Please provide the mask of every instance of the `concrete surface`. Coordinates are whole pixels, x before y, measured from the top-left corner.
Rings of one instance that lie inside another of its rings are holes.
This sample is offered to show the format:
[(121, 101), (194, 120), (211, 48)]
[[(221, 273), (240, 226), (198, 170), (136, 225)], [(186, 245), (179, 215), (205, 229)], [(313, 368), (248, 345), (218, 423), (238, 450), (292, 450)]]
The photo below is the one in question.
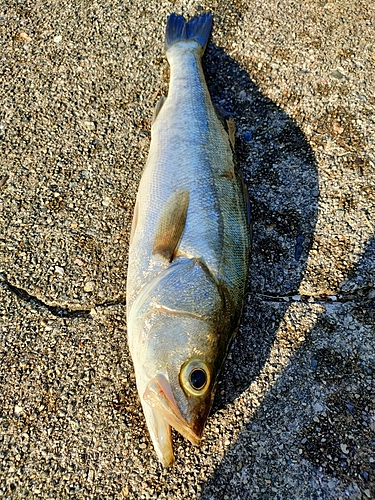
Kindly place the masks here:
[[(374, 5), (364, 1), (255, 1), (169, 2), (4, 0), (0, 2), (0, 273), (0, 497), (12, 499), (102, 498), (167, 499), (375, 499), (375, 407), (374, 396), (375, 345), (375, 199), (374, 108), (375, 98)], [(242, 326), (227, 361), (201, 448), (195, 448), (175, 434), (176, 465), (169, 471), (162, 470), (151, 447), (136, 392), (133, 371), (126, 343), (125, 295), (128, 235), (137, 187), (149, 146), (150, 121), (155, 103), (168, 86), (168, 68), (162, 48), (166, 16), (173, 11), (189, 16), (201, 10), (211, 10), (215, 17), (214, 33), (205, 58), (205, 69), (214, 102), (236, 119), (239, 164), (249, 186), (254, 220), (254, 240), (248, 292)]]

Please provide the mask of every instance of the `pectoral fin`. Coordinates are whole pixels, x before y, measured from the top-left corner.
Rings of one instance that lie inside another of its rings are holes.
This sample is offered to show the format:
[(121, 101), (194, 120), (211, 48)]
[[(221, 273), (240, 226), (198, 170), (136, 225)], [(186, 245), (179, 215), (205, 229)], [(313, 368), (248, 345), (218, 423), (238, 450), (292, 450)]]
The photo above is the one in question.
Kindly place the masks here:
[(153, 254), (159, 254), (171, 262), (183, 233), (185, 227), (186, 219), (189, 203), (189, 190), (179, 190), (173, 193), (165, 205), (159, 219), (153, 246)]
[(154, 123), (160, 111), (163, 106), (164, 102), (166, 101), (166, 97), (164, 96), (162, 96), (159, 100), (155, 106), (152, 119), (152, 124)]

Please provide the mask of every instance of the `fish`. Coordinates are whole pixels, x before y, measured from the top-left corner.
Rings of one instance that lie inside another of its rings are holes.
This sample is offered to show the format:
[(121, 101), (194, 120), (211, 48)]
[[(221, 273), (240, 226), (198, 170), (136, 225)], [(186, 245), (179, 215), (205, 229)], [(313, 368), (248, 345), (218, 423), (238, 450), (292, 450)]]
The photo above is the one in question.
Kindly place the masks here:
[(202, 68), (202, 58), (211, 32), (213, 20), (211, 13), (205, 12), (186, 21), (181, 15), (171, 14), (167, 19), (165, 39), (166, 56), (170, 66), (170, 79), (167, 97), (162, 97), (156, 105), (152, 119), (150, 150), (141, 178), (136, 200), (130, 236), (126, 296), (128, 344), (134, 367), (137, 388), (150, 436), (158, 458), (164, 467), (170, 467), (174, 461), (171, 427), (196, 446), (200, 444), (203, 430), (211, 409), (219, 374), (239, 325), (243, 307), (250, 247), (249, 211), (245, 186), (236, 165), (234, 153), (234, 122), (224, 120), (212, 102)]

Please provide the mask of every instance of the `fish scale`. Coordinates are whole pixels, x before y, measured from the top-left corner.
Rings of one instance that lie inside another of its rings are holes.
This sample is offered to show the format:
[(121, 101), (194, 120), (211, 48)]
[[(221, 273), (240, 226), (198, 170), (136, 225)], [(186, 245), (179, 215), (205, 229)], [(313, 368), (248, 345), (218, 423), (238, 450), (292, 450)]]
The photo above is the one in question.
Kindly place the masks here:
[(231, 341), (237, 329), (242, 310), (248, 262), (249, 230), (241, 180), (235, 169), (231, 140), (211, 101), (202, 69), (201, 60), (211, 29), (212, 16), (206, 13), (186, 21), (174, 13), (168, 18), (166, 32), (166, 55), (171, 68), (168, 96), (157, 103), (152, 124), (150, 150), (138, 191), (130, 240), (127, 291), (128, 342), (134, 365), (137, 387), (147, 424), (157, 455), (164, 466), (169, 467), (174, 460), (170, 427), (174, 428), (194, 444), (198, 444), (212, 404), (218, 377)]

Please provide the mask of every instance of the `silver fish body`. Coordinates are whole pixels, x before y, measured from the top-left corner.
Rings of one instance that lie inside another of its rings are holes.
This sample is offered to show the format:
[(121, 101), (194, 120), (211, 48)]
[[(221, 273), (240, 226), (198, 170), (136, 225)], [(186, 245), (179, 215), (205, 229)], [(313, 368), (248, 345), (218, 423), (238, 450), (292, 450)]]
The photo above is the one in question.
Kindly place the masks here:
[(241, 179), (235, 170), (231, 140), (211, 101), (202, 70), (201, 59), (211, 29), (212, 19), (210, 14), (199, 15), (186, 23), (182, 17), (173, 14), (168, 18), (166, 34), (166, 52), (171, 71), (168, 97), (160, 101), (155, 110), (151, 131), (151, 144), (148, 158), (139, 187), (131, 232), (127, 284), (127, 309), (128, 341), (135, 369), (137, 387), (148, 427), (158, 457), (166, 468), (174, 462), (170, 426), (174, 428), (193, 443), (198, 444), (212, 403), (218, 376), (241, 316), (248, 263), (249, 241), (248, 223)]

